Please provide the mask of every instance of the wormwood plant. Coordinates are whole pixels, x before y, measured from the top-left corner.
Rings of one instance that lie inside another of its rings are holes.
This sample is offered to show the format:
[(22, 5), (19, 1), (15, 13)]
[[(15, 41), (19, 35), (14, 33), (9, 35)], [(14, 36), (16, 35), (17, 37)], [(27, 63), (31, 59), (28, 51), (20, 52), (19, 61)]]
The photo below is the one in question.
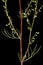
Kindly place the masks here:
[[(4, 28), (4, 30), (2, 31), (3, 35), (5, 35), (7, 37), (12, 39), (20, 39), (20, 54), (18, 53), (18, 56), (21, 63), (21, 65), (23, 65), (23, 62), (27, 61), (28, 60), (31, 59), (33, 56), (36, 55), (39, 51), (40, 50), (41, 46), (37, 49), (37, 44), (35, 45), (34, 49), (32, 50), (31, 46), (35, 41), (37, 36), (39, 35), (39, 32), (35, 32), (35, 34), (32, 37), (33, 27), (34, 27), (35, 20), (36, 20), (38, 15), (41, 11), (43, 7), (43, 5), (40, 6), (40, 8), (38, 9), (37, 5), (38, 6), (38, 0), (30, 0), (30, 2), (28, 3), (28, 6), (26, 7), (25, 11), (22, 11), (22, 8), (21, 8), (21, 0), (18, 0), (19, 1), (19, 8), (20, 8), (19, 15), (18, 16), (20, 18), (20, 32), (19, 32), (15, 29), (14, 25), (12, 24), (12, 18), (9, 16), (9, 12), (7, 7), (7, 0), (2, 0), (3, 3), (4, 3), (3, 7), (4, 7), (4, 11), (5, 12), (9, 22), (4, 26), (10, 28), (10, 31), (8, 29)], [(29, 30), (29, 40), (28, 40), (28, 46), (27, 46), (27, 50), (25, 52), (24, 56), (22, 52), (22, 25), (24, 24), (22, 22), (23, 19), (26, 19), (26, 22), (28, 26), (27, 28), (27, 30)], [(32, 23), (29, 18), (33, 12), (33, 15), (32, 15)], [(29, 50), (30, 47), (30, 50)], [(11, 32), (11, 33), (10, 33)], [(28, 56), (27, 56), (28, 55)]]

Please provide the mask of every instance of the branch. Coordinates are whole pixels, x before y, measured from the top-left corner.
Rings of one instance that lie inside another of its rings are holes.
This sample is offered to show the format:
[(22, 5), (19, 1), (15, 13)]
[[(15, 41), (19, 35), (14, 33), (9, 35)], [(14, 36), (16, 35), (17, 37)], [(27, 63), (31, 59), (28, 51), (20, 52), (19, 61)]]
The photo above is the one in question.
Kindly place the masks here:
[(20, 39), (15, 36), (15, 33), (10, 34), (5, 28), (3, 31), (1, 29), (2, 34), (6, 37), (12, 39)]
[(33, 57), (40, 51), (41, 47), (41, 45), (38, 50), (32, 55), (27, 59), (22, 62), (26, 62), (26, 61), (31, 59)]
[(34, 22), (37, 16), (37, 10), (38, 0), (37, 1), (35, 7), (33, 19), (32, 26), (32, 30), (33, 28)]
[(32, 2), (32, 0), (31, 0), (27, 8), (25, 10), (25, 14), (27, 12)]
[[(27, 49), (24, 56), (27, 55), (28, 51), (29, 53), (29, 48), (32, 43), (31, 42), (31, 36), (34, 23), (35, 19), (37, 15), (37, 7), (38, 1), (35, 1), (35, 7), (33, 19), (32, 25), (30, 29), (29, 40)], [(30, 56), (29, 58), (31, 58)], [(33, 2), (34, 2), (34, 1), (33, 0)], [(31, 3), (31, 2), (30, 1), (30, 3)], [(30, 6), (29, 5), (29, 7), (30, 7)]]
[(9, 26), (12, 32), (13, 30), (19, 39), (20, 39), (20, 37), (16, 30), (15, 29), (13, 23), (12, 25), (12, 20), (10, 16), (8, 14), (7, 4), (7, 0), (3, 0), (1, 1), (5, 3), (6, 4), (2, 7), (4, 7), (6, 15), (9, 21), (9, 23), (5, 25), (8, 26)]

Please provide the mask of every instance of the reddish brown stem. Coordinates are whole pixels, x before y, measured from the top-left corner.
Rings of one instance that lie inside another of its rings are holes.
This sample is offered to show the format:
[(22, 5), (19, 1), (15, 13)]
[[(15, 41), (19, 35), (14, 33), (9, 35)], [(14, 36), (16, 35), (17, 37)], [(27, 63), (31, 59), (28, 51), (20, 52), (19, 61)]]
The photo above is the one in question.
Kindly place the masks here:
[(20, 12), (20, 55), (21, 61), (21, 65), (23, 65), (22, 58), (22, 11), (21, 4), (21, 0), (19, 0), (19, 4)]

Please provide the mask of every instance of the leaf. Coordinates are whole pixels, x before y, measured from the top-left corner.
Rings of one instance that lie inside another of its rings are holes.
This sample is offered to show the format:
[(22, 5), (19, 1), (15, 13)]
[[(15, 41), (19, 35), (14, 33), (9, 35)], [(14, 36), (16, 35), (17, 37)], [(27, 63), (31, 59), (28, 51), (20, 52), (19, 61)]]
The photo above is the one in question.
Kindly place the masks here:
[(37, 47), (37, 43), (36, 45), (31, 55), (33, 55), (35, 52)]
[(41, 34), (38, 32), (36, 32), (36, 34)]
[(8, 24), (5, 25), (8, 26), (10, 25), (10, 21)]
[(27, 29), (31, 30), (31, 27), (27, 27)]
[(2, 2), (6, 2), (8, 0), (2, 0)]
[(19, 52), (18, 54), (17, 54), (20, 61), (21, 61)]
[(24, 55), (22, 60), (24, 61), (25, 60), (27, 56), (25, 55)]
[(40, 50), (41, 49), (41, 45), (35, 53), (34, 51), (34, 54), (32, 56), (36, 55)]
[(33, 43), (35, 40), (34, 36), (31, 41)]
[(34, 11), (34, 9), (31, 10)]
[(38, 12), (41, 12), (42, 7), (43, 9), (43, 4), (39, 9)]
[(22, 17), (25, 18), (27, 18), (27, 14), (26, 13), (22, 13)]
[(29, 25), (30, 23), (30, 22), (28, 18), (26, 20)]
[(2, 6), (4, 7), (5, 10), (6, 8), (6, 6)]
[(37, 1), (38, 0), (33, 0), (31, 1), (36, 3)]
[(34, 17), (34, 20), (37, 16), (36, 14)]
[(31, 40), (32, 44), (35, 40), (35, 36), (36, 38), (39, 33), (40, 32), (36, 32), (32, 38)]

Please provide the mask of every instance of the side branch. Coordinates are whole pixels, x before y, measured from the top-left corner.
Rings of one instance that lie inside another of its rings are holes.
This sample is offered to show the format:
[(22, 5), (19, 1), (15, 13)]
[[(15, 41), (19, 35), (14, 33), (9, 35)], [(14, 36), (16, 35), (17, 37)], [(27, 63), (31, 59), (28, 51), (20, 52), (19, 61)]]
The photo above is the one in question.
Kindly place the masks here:
[[(12, 20), (10, 16), (8, 14), (7, 4), (7, 0), (3, 0), (1, 1), (5, 3), (5, 5), (3, 6), (5, 10), (4, 10), (9, 21), (8, 25), (7, 23), (6, 26), (10, 26), (8, 27), (12, 30), (10, 31), (13, 31), (12, 36), (14, 32), (17, 36), (19, 40), (20, 38), (20, 37), (13, 24), (12, 25)], [(7, 31), (6, 32), (7, 34)], [(5, 34), (5, 33), (4, 32), (4, 34)]]

